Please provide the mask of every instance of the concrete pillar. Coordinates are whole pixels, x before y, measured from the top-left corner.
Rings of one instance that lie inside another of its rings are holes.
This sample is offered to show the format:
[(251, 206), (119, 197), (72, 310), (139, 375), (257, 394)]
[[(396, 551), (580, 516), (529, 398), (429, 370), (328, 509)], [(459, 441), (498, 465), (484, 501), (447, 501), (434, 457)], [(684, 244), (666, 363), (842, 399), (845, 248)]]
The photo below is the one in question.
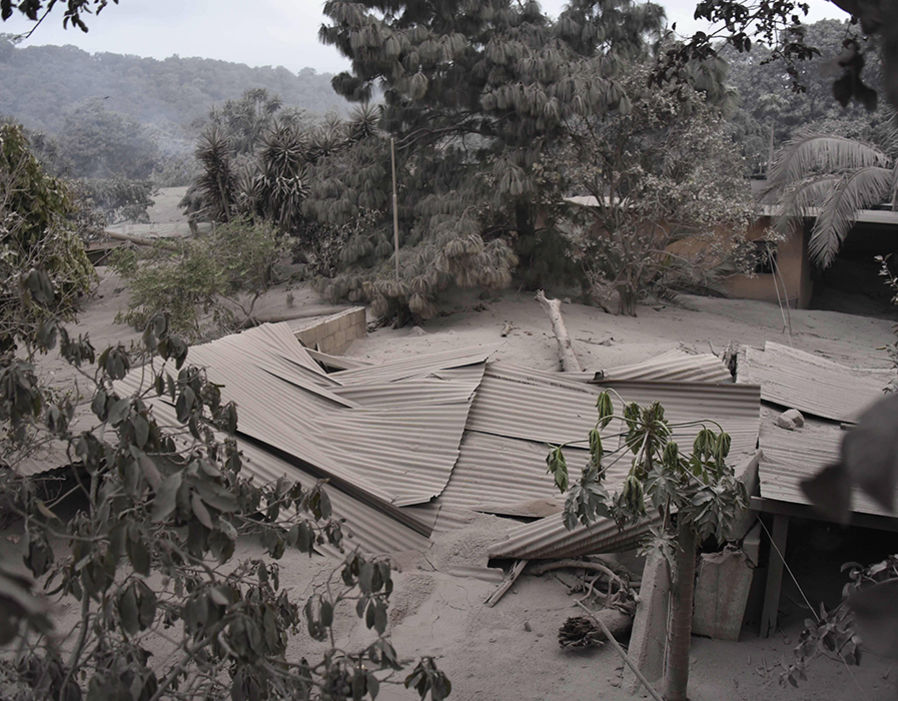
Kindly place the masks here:
[[(633, 627), (628, 648), (628, 657), (652, 684), (663, 677), (668, 620), (670, 585), (670, 578), (668, 564), (658, 550), (653, 550), (646, 561), (639, 592), (639, 600), (636, 609)], [(624, 666), (623, 688), (630, 693), (635, 693), (641, 684), (629, 667)]]

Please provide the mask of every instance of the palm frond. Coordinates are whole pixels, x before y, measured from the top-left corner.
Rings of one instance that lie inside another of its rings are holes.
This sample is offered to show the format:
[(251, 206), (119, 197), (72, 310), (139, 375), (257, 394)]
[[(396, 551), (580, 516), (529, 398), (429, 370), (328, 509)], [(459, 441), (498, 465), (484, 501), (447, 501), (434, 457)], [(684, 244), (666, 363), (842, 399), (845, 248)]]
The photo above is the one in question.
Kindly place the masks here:
[(825, 173), (839, 173), (858, 168), (864, 168), (872, 166), (887, 168), (892, 165), (891, 160), (885, 152), (870, 144), (840, 136), (815, 134), (808, 134), (788, 141), (778, 153), (770, 170), (768, 178), (768, 192), (780, 190), (789, 185), (810, 176)]
[(779, 202), (780, 206), (780, 213), (774, 224), (775, 229), (783, 233), (791, 233), (796, 224), (806, 217), (816, 216), (818, 210), (822, 205), (843, 176), (832, 174), (827, 174), (803, 180), (786, 188), (782, 194)]
[(893, 175), (891, 183), (891, 206), (893, 211), (898, 211), (898, 165), (897, 163), (893, 170)]
[(858, 169), (843, 176), (823, 203), (809, 240), (809, 255), (820, 267), (825, 268), (830, 265), (854, 222), (857, 211), (882, 203), (889, 196), (894, 177), (893, 169), (875, 166)]

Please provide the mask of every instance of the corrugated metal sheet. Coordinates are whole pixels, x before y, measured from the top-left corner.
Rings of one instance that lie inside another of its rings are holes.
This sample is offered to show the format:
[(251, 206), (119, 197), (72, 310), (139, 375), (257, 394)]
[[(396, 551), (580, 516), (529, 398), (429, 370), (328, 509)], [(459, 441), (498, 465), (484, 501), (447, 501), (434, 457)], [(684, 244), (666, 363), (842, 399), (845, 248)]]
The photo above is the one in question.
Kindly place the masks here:
[[(490, 364), (477, 392), (468, 423), (468, 430), (531, 441), (556, 444), (582, 442), (596, 421), (595, 399), (604, 387), (612, 388), (628, 402), (636, 402), (642, 405), (658, 400), (664, 406), (667, 418), (673, 425), (712, 419), (721, 425), (732, 437), (732, 454), (753, 453), (757, 444), (759, 421), (759, 390), (756, 386), (729, 384), (626, 382), (609, 382), (598, 385), (572, 383), (567, 386), (553, 380), (545, 380), (530, 373), (520, 373), (506, 366), (495, 372)], [(699, 424), (681, 427), (681, 440), (691, 441), (700, 428)]]
[(728, 369), (719, 358), (712, 354), (690, 354), (681, 350), (673, 349), (643, 362), (613, 367), (596, 374), (596, 381), (617, 381), (628, 380), (713, 383), (732, 383), (732, 377)]
[(456, 460), (477, 376), (470, 372), (465, 382), (432, 379), (446, 385), (445, 391), (423, 390), (418, 380), (406, 387), (401, 379), (440, 366), (482, 365), (483, 354), (472, 356), (470, 352), (441, 354), (439, 361), (432, 358), (422, 365), (419, 356), (413, 356), (405, 370), (400, 362), (389, 363), (385, 374), (395, 381), (383, 383), (364, 397), (367, 406), (339, 395), (341, 380), (328, 389), (317, 382), (317, 376), (334, 383), (322, 370), (310, 370), (305, 359), (310, 358), (286, 324), (268, 325), (191, 349), (188, 361), (206, 366), (209, 379), (224, 386), (223, 397), (238, 403), (239, 433), (302, 463), (314, 476), (330, 478), (342, 489), (359, 498), (371, 499), (373, 503), (401, 506), (426, 503), (444, 490)]
[(375, 365), (332, 373), (331, 376), (346, 385), (356, 383), (379, 382), (390, 382), (415, 377), (425, 377), (451, 369), (480, 364), (485, 362), (494, 350), (493, 348), (471, 347), (438, 352), (431, 354), (408, 354), (399, 359), (379, 363)]
[(738, 381), (761, 385), (761, 396), (763, 400), (799, 410), (813, 415), (838, 421), (855, 422), (860, 413), (881, 396), (883, 390), (895, 376), (894, 370), (850, 368), (812, 354), (767, 341), (764, 351), (748, 348), (740, 356), (738, 366)]
[[(553, 478), (547, 474), (545, 461), (547, 449), (544, 444), (470, 431), (465, 432), (458, 461), (446, 488), (439, 498), (439, 503), (450, 508), (472, 510), (502, 515), (539, 517), (560, 511), (563, 505), (563, 499), (554, 486)], [(565, 453), (572, 474), (582, 469), (588, 458), (588, 450), (569, 448)]]
[(569, 531), (565, 528), (562, 518), (559, 513), (519, 527), (510, 532), (506, 538), (489, 549), (489, 557), (499, 559), (556, 559), (580, 556), (593, 553), (613, 552), (631, 549), (639, 545), (649, 536), (651, 528), (660, 524), (660, 519), (638, 523), (621, 530), (611, 519), (601, 519), (588, 528), (579, 527)]
[[(762, 411), (760, 442), (763, 455), (758, 470), (761, 498), (799, 505), (811, 505), (800, 489), (800, 481), (812, 476), (825, 466), (838, 462), (841, 441), (845, 433), (838, 424), (814, 419), (805, 418), (805, 425), (797, 430), (791, 431), (775, 426), (775, 419), (779, 412), (765, 406)], [(883, 509), (858, 489), (852, 489), (852, 509), (855, 513), (894, 517), (898, 515)]]
[(306, 352), (318, 363), (321, 365), (334, 370), (345, 370), (356, 369), (370, 366), (372, 363), (364, 360), (347, 356), (329, 354), (313, 349), (305, 348)]
[[(370, 556), (408, 550), (422, 551), (430, 545), (427, 536), (398, 521), (389, 514), (356, 499), (331, 484), (325, 487), (333, 508), (334, 516), (345, 520), (343, 527), (348, 540), (343, 548), (350, 549), (357, 545)], [(308, 487), (316, 482), (314, 477), (285, 461), (258, 447), (243, 441), (238, 441), (245, 458), (244, 469), (262, 484), (274, 481), (283, 476), (292, 481), (298, 481)], [(333, 554), (337, 554), (335, 548), (326, 548)]]
[[(429, 544), (428, 537), (422, 533), (431, 531), (434, 517), (427, 513), (418, 513), (414, 509), (402, 510), (386, 505), (371, 504), (360, 500), (340, 489), (334, 484), (328, 484), (325, 488), (332, 505), (335, 518), (345, 519), (344, 528), (347, 539), (344, 547), (350, 549), (357, 546), (367, 553), (373, 555), (409, 550), (425, 550)], [(305, 488), (317, 483), (318, 477), (304, 470), (300, 467), (252, 442), (238, 438), (238, 446), (244, 458), (242, 474), (249, 477), (258, 484), (267, 484), (284, 477), (291, 481), (299, 481)], [(158, 398), (151, 398), (149, 402), (157, 420), (172, 424), (176, 423), (174, 407)], [(318, 548), (328, 554), (339, 555), (339, 551), (331, 546), (323, 546)]]

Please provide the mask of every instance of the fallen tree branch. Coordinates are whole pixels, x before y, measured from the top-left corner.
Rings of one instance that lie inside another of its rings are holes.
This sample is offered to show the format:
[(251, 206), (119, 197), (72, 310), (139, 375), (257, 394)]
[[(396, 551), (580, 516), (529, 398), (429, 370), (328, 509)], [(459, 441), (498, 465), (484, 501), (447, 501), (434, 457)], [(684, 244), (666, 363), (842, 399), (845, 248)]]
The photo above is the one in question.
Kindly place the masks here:
[(485, 604), (489, 607), (493, 607), (513, 585), (525, 568), (528, 562), (527, 560), (519, 560), (514, 565), (509, 573), (505, 578), (496, 591), (485, 600)]
[(543, 290), (539, 290), (534, 298), (540, 304), (549, 317), (558, 345), (560, 367), (562, 371), (573, 372), (583, 372), (575, 353), (561, 313), (561, 300), (547, 298)]
[(138, 245), (147, 246), (157, 246), (169, 250), (176, 251), (180, 250), (177, 245), (164, 239), (157, 238), (140, 237), (106, 230), (104, 234), (106, 238), (128, 242)]
[(539, 575), (552, 570), (567, 568), (578, 568), (596, 571), (603, 573), (611, 579), (619, 580), (620, 576), (615, 573), (609, 568), (603, 564), (579, 560), (569, 559), (561, 559), (563, 560), (552, 561), (533, 566), (530, 570), (530, 574)]
[(588, 608), (579, 602), (575, 603), (586, 612), (589, 617), (599, 625), (608, 640), (616, 650), (627, 666), (631, 669), (650, 695), (656, 701), (664, 701), (660, 694), (658, 694), (638, 668), (631, 661), (625, 651), (613, 636), (604, 621), (598, 617)]

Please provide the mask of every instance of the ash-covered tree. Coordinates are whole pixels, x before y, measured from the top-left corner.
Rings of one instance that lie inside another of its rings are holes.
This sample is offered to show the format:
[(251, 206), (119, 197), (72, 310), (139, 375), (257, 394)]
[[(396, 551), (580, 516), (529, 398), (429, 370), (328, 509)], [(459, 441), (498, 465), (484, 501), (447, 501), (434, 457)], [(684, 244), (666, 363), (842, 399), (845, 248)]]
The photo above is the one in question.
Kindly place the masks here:
[[(777, 148), (800, 132), (831, 133), (854, 138), (870, 139), (873, 131), (887, 119), (887, 111), (881, 105), (872, 113), (856, 102), (843, 107), (832, 97), (832, 81), (838, 74), (838, 68), (831, 58), (843, 49), (843, 42), (857, 30), (850, 22), (829, 19), (806, 25), (805, 41), (819, 50), (820, 54), (795, 66), (797, 78), (806, 90), (797, 93), (790, 88), (787, 74), (780, 62), (770, 60), (774, 50), (765, 46), (754, 47), (750, 52), (739, 52), (729, 46), (719, 53), (728, 62), (727, 81), (738, 93), (739, 107), (730, 118), (740, 131), (740, 139), (752, 173), (762, 173), (768, 165), (771, 142)], [(882, 62), (878, 53), (867, 54), (864, 76), (866, 82), (874, 88), (881, 89), (883, 79)]]
[(389, 156), (384, 142), (366, 154), (354, 153), (353, 193), (313, 186), (309, 204), (323, 217), (348, 223), (365, 210), (373, 214), (371, 226), (362, 227), (349, 243), (353, 260), (336, 288), (375, 301), (381, 309), (409, 309), (421, 318), (434, 314), (436, 295), (449, 284), (493, 286), (509, 283), (517, 258), (524, 271), (552, 254), (563, 264), (550, 217), (550, 206), (560, 198), (556, 183), (544, 177), (537, 164), (564, 133), (566, 119), (573, 115), (594, 116), (616, 111), (624, 95), (616, 80), (620, 61), (641, 52), (646, 39), (657, 34), (664, 14), (658, 5), (620, 0), (576, 0), (554, 21), (545, 15), (537, 2), (488, 1), (434, 2), (407, 0), (329, 1), (323, 9), (329, 20), (319, 35), (352, 61), (352, 70), (334, 77), (334, 89), (351, 100), (367, 100), (379, 88), (384, 100), (383, 129), (396, 140), (400, 214), (400, 275), (392, 280)]
[[(0, 128), (0, 353), (13, 348), (24, 339), (32, 343), (51, 318), (71, 319), (74, 315), (80, 297), (91, 289), (97, 278), (84, 250), (83, 237), (88, 233), (84, 228), (84, 212), (64, 181), (48, 174), (31, 152), (25, 133), (20, 127), (4, 123)], [(48, 290), (34, 271), (43, 270), (55, 289), (51, 302), (31, 305), (31, 300), (48, 300)]]
[[(793, 90), (801, 92), (808, 88), (801, 74), (803, 62), (821, 54), (820, 49), (807, 39), (807, 26), (803, 21), (810, 9), (805, 0), (781, 0), (775, 3), (764, 0), (699, 0), (696, 5), (695, 19), (708, 21), (712, 27), (707, 31), (697, 31), (685, 44), (669, 48), (655, 76), (656, 81), (676, 80), (683, 68), (696, 58), (705, 59), (718, 56), (725, 47), (745, 54), (760, 45), (770, 48), (769, 60), (781, 61)], [(881, 91), (892, 105), (898, 107), (898, 5), (892, 0), (828, 0), (845, 12), (852, 24), (837, 51), (825, 56), (836, 70), (832, 83), (832, 97), (844, 107), (854, 100), (869, 110), (875, 109)], [(871, 54), (879, 56), (883, 68), (881, 89), (872, 83), (865, 67), (870, 61)]]
[[(567, 187), (576, 194), (593, 196), (591, 206), (571, 206), (569, 217), (573, 225), (570, 250), (586, 276), (590, 296), (609, 312), (634, 314), (638, 299), (652, 289), (663, 294), (675, 287), (711, 287), (720, 273), (733, 272), (744, 257), (743, 236), (754, 216), (754, 205), (743, 174), (743, 161), (721, 105), (714, 104), (708, 94), (688, 85), (649, 86), (650, 62), (630, 65), (617, 80), (626, 97), (626, 108), (604, 117), (572, 117), (567, 120), (567, 139), (546, 167), (565, 174)], [(670, 245), (689, 236), (694, 244), (689, 256), (675, 254)]]

